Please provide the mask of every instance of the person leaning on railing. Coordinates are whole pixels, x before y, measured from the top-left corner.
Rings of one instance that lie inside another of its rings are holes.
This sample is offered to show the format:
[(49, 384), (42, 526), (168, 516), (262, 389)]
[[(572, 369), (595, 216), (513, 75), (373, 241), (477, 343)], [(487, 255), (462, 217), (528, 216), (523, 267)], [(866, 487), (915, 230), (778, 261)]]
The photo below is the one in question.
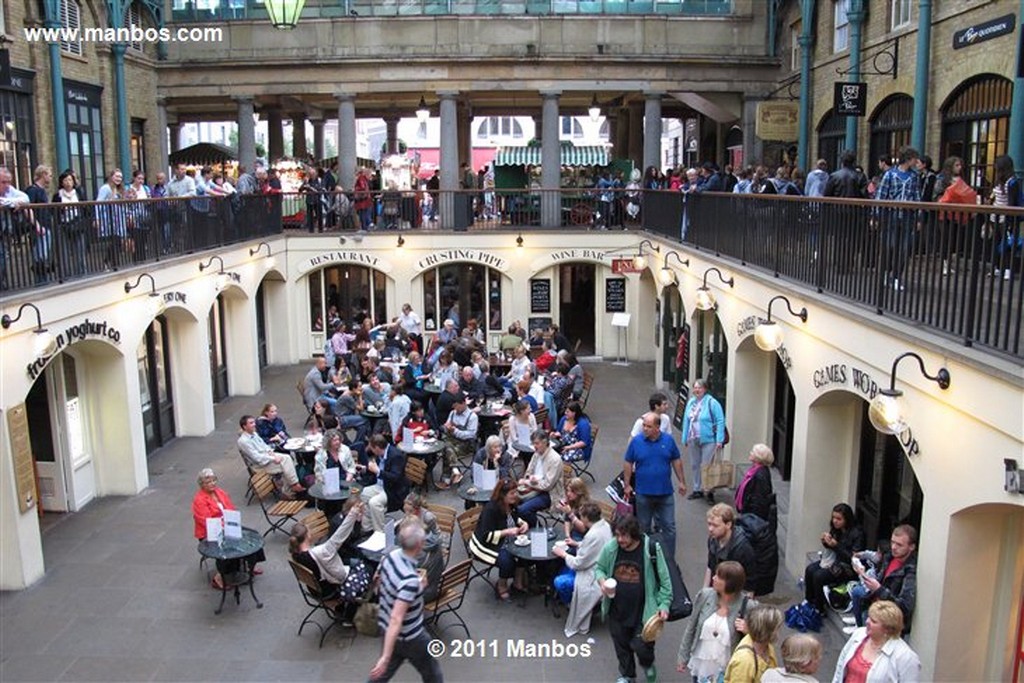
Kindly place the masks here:
[(85, 275), (87, 247), (86, 234), (88, 226), (87, 207), (77, 205), (86, 200), (85, 195), (72, 170), (66, 169), (60, 174), (57, 191), (52, 198), (52, 202), (62, 206), (57, 211), (58, 246), (60, 263), (59, 267), (63, 277)]
[[(127, 235), (127, 213), (124, 204), (115, 203), (104, 206), (98, 206), (96, 212), (96, 225), (98, 237), (104, 246), (104, 269), (117, 270), (124, 259), (124, 246)], [(96, 198), (96, 202), (118, 202), (125, 197), (122, 170), (116, 167), (107, 175), (107, 182), (100, 187)]]

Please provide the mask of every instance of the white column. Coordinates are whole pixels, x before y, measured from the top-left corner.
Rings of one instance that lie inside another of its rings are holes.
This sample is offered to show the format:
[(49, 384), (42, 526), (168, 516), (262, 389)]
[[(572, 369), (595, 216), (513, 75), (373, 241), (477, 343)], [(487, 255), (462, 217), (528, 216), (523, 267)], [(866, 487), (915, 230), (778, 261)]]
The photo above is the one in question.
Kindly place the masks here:
[(650, 167), (661, 168), (661, 147), (662, 127), (661, 106), (662, 92), (646, 92), (645, 97), (643, 151), (643, 171)]
[(455, 205), (453, 192), (459, 188), (459, 178), (458, 123), (456, 91), (438, 92), (440, 115), (440, 210), (441, 220), (448, 225), (452, 225), (455, 217)]
[(254, 110), (254, 101), (252, 97), (235, 97), (238, 109), (237, 119), (238, 131), (238, 155), (239, 163), (249, 171), (253, 170), (256, 158)]
[[(176, 431), (178, 436), (207, 436), (215, 427), (212, 389), (210, 376), (209, 329), (206, 315), (199, 321), (176, 312), (168, 315), (173, 400)], [(205, 309), (201, 306), (196, 310), (208, 310), (208, 305)]]
[(561, 204), (558, 190), (560, 186), (559, 102), (560, 91), (545, 91), (541, 93), (543, 99), (542, 112), (541, 163), (542, 167), (541, 182), (543, 193), (541, 199), (541, 227), (547, 228), (560, 226), (561, 222), (560, 210)]
[(226, 346), (226, 361), (228, 373), (228, 392), (230, 396), (250, 396), (258, 394), (261, 388), (255, 307), (255, 299), (247, 299), (240, 296), (225, 296), (225, 311), (224, 330)]
[(339, 93), (336, 97), (338, 101), (338, 180), (346, 190), (351, 190), (354, 185), (357, 159), (356, 151), (355, 95), (347, 93)]
[[(760, 100), (749, 96), (744, 98), (742, 123), (743, 137), (744, 167), (762, 159), (763, 145), (761, 141), (755, 134), (757, 106)], [(834, 160), (829, 160), (831, 164)]]

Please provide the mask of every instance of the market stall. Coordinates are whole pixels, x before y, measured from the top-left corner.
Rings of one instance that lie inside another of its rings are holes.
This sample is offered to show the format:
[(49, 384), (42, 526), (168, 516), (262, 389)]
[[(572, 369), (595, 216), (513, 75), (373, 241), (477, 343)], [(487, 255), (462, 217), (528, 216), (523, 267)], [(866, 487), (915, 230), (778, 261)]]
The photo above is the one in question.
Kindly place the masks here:
[(228, 178), (234, 179), (238, 163), (236, 151), (226, 146), (214, 143), (202, 142), (175, 151), (168, 156), (168, 162), (171, 168), (183, 163), (198, 174), (203, 167), (208, 166), (212, 168), (215, 173), (222, 173)]

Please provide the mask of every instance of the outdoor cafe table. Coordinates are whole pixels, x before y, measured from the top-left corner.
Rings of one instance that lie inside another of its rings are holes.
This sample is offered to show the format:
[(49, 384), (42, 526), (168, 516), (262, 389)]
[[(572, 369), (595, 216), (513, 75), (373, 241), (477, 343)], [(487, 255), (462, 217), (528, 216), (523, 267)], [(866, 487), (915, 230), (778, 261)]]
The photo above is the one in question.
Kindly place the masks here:
[[(264, 542), (263, 536), (257, 531), (243, 526), (241, 539), (224, 539), (220, 542), (215, 542), (204, 540), (198, 541), (198, 551), (203, 557), (221, 561), (232, 560), (242, 560), (259, 551), (263, 548)], [(247, 585), (258, 609), (264, 607), (254, 592), (254, 563), (246, 563), (248, 566), (241, 570), (222, 576), (221, 600), (214, 613), (219, 615), (222, 611), (228, 591), (233, 590), (236, 604), (240, 604), (240, 588)]]
[(388, 415), (386, 411), (375, 409), (367, 408), (360, 412), (360, 415), (368, 420), (370, 424), (370, 434), (377, 433), (377, 425), (380, 420), (387, 419)]
[(325, 492), (323, 483), (319, 482), (314, 484), (307, 490), (307, 494), (314, 499), (317, 509), (322, 509), (328, 517), (340, 509), (340, 504), (351, 496), (350, 488), (351, 482), (345, 481), (339, 481), (339, 492), (329, 494)]
[(481, 439), (486, 439), (487, 436), (499, 434), (501, 422), (511, 414), (511, 411), (503, 406), (496, 410), (492, 409), (492, 404), (489, 401), (482, 406), (474, 409), (479, 419), (480, 423), (479, 435)]
[[(466, 477), (459, 485), (457, 493), (466, 503), (466, 510), (475, 506), (484, 504), (491, 499), (492, 490), (483, 490), (473, 484), (471, 477)], [(474, 489), (471, 494), (470, 489)]]
[[(553, 599), (553, 592), (552, 581), (558, 570), (558, 563), (563, 561), (552, 552), (557, 542), (564, 540), (564, 530), (561, 524), (546, 529), (546, 555), (539, 557), (532, 556), (531, 544), (520, 546), (515, 543), (516, 537), (507, 538), (505, 542), (506, 549), (519, 561), (536, 565), (536, 580), (538, 585), (544, 588), (544, 605), (548, 606), (549, 600)], [(542, 527), (536, 527), (531, 529), (525, 537), (529, 538), (529, 533)]]
[(395, 445), (401, 451), (409, 456), (416, 457), (424, 460), (428, 469), (425, 485), (426, 487), (433, 478), (433, 470), (436, 463), (438, 455), (444, 451), (446, 446), (443, 440), (438, 438), (434, 438), (427, 440), (414, 442), (412, 449), (405, 448), (400, 434)]

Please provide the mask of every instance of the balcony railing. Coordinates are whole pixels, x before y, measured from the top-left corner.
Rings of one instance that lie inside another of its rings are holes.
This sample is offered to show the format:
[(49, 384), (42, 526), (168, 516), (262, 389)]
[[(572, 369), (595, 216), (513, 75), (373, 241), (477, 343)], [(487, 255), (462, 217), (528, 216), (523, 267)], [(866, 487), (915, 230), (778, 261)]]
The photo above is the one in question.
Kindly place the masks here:
[[(651, 15), (686, 16), (729, 15), (733, 12), (732, 0), (432, 0), (308, 0), (302, 13), (302, 19), (314, 19), (318, 18), (471, 15)], [(265, 4), (260, 0), (173, 0), (171, 22), (203, 22), (238, 19), (267, 19)]]
[[(711, 193), (691, 196), (678, 223), (645, 216), (645, 228), (770, 272), (780, 278), (808, 285), (820, 292), (870, 307), (878, 314), (891, 316), (956, 337), (966, 346), (979, 345), (1020, 359), (1024, 354), (1022, 339), (1024, 236), (1024, 210), (928, 203), (902, 203)], [(672, 208), (675, 198), (657, 197), (658, 202)]]
[(0, 294), (56, 283), (62, 283), (135, 265), (160, 261), (175, 256), (279, 233), (281, 229), (281, 196), (256, 195), (231, 198), (208, 197), (33, 205), (23, 206), (16, 210), (0, 208)]

